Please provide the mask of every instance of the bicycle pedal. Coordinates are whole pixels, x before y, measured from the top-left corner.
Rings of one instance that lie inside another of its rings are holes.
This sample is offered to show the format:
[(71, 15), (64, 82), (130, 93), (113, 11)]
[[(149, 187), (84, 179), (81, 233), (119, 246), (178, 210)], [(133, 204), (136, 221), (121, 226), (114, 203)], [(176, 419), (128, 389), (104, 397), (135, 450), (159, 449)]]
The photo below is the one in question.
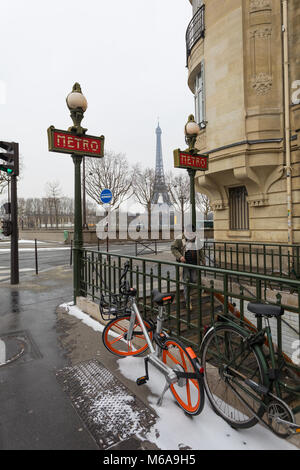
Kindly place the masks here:
[(146, 376), (143, 376), (137, 379), (136, 380), (137, 385), (139, 386), (143, 385), (147, 383), (148, 379)]

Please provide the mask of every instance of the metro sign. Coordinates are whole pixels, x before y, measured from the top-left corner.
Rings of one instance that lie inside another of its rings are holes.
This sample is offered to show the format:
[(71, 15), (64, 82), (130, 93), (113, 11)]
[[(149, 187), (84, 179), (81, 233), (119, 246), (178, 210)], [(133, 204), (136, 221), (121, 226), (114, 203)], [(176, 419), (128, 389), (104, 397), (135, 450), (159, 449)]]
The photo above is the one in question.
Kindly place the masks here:
[(73, 154), (81, 156), (85, 156), (102, 158), (104, 155), (104, 136), (98, 137), (87, 135), (77, 135), (68, 131), (56, 129), (52, 125), (48, 130), (48, 137), (49, 151), (62, 153)]
[(208, 155), (196, 154), (190, 154), (179, 149), (174, 151), (174, 167), (177, 168), (192, 169), (198, 171), (204, 171), (208, 170)]

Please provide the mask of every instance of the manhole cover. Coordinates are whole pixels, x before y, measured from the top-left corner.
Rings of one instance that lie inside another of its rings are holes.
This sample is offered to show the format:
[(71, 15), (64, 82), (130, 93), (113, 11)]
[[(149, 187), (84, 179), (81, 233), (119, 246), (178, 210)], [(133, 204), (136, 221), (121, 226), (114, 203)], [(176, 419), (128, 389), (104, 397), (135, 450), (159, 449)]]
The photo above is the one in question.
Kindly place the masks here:
[(25, 362), (42, 357), (41, 353), (35, 344), (28, 331), (18, 331), (0, 335), (0, 367), (10, 364), (14, 362), (19, 359), (21, 362)]
[(128, 439), (129, 437), (139, 435), (144, 436), (156, 422), (156, 415), (148, 408), (116, 378), (116, 377), (99, 362), (91, 360), (71, 367), (67, 367), (62, 370), (57, 372), (57, 378), (59, 382), (70, 397), (79, 415), (101, 449), (106, 449), (121, 441)]
[(8, 364), (16, 360), (23, 355), (25, 351), (26, 345), (23, 340), (17, 337), (12, 337), (4, 338), (0, 337), (0, 367), (6, 364)]

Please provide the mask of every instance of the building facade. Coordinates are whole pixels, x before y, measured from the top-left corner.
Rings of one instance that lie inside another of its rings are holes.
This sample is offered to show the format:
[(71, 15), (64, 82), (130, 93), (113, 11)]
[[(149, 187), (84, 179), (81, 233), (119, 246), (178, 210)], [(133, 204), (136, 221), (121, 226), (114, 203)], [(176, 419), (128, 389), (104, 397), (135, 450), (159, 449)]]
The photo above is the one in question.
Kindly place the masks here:
[[(188, 78), (188, 85), (195, 97), (195, 116), (202, 130), (196, 144), (200, 152), (209, 154), (209, 171), (197, 173), (196, 190), (206, 194), (210, 199), (214, 212), (214, 239), (219, 240), (231, 240), (253, 242), (296, 243), (300, 242), (300, 81), (300, 1), (294, 0), (189, 0), (193, 8), (193, 16), (186, 33)], [(284, 20), (288, 13), (288, 21)]]

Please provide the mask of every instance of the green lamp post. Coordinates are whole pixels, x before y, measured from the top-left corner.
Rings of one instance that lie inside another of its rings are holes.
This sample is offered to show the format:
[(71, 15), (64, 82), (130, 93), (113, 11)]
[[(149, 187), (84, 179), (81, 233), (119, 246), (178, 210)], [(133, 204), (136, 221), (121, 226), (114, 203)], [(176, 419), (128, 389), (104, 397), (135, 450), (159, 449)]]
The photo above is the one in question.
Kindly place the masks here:
[[(81, 180), (81, 164), (84, 157), (82, 155), (72, 154), (72, 158), (74, 163), (74, 178), (75, 194), (74, 203), (75, 207), (74, 228), (74, 252), (73, 275), (74, 297), (74, 305), (76, 302), (76, 298), (81, 295), (81, 287), (80, 283), (81, 275), (81, 258), (83, 243), (82, 220)], [(81, 126), (81, 123), (88, 106), (87, 100), (82, 93), (80, 85), (76, 82), (71, 93), (67, 96), (66, 101), (68, 107), (71, 113), (71, 117), (73, 121), (73, 125), (67, 130), (77, 136), (84, 135), (87, 130)]]
[(48, 145), (49, 151), (71, 155), (74, 163), (75, 194), (74, 239), (74, 254), (73, 281), (74, 303), (76, 303), (76, 298), (82, 294), (81, 282), (82, 268), (82, 256), (83, 238), (81, 188), (81, 164), (85, 156), (93, 158), (104, 158), (104, 150), (105, 136), (94, 136), (86, 134), (87, 129), (82, 127), (81, 123), (88, 106), (87, 101), (82, 92), (79, 84), (75, 83), (73, 87), (72, 92), (67, 95), (66, 102), (70, 111), (73, 124), (67, 131), (58, 129), (51, 125), (47, 130), (48, 138)]
[[(187, 152), (191, 155), (196, 155), (198, 151), (195, 147), (196, 141), (200, 133), (200, 128), (196, 122), (193, 115), (190, 115), (184, 129), (185, 133), (185, 139), (188, 146)], [(192, 210), (192, 224), (196, 231), (196, 212), (195, 189), (195, 175), (197, 170), (193, 168), (189, 168), (187, 169), (190, 179), (190, 199)]]

